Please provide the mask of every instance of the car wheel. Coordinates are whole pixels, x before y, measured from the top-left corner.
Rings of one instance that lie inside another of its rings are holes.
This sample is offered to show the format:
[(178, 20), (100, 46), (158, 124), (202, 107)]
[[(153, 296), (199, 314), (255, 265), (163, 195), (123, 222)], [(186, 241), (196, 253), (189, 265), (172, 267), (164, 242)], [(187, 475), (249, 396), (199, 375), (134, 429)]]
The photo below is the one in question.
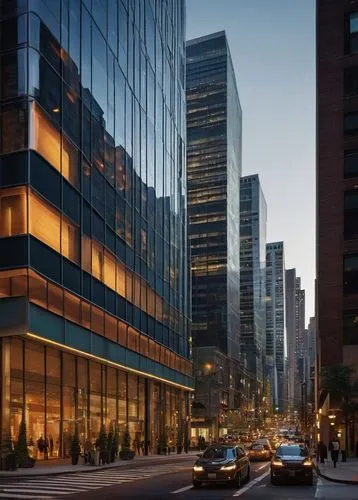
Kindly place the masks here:
[(241, 472), (238, 472), (236, 475), (234, 480), (233, 481), (234, 486), (239, 489), (241, 486), (242, 481), (241, 478)]
[(278, 485), (278, 483), (277, 478), (276, 478), (271, 475), (271, 485)]
[(307, 479), (306, 482), (307, 485), (312, 486), (313, 484), (313, 477), (311, 477)]
[(192, 483), (194, 488), (199, 488), (201, 486), (201, 482), (196, 480), (192, 480), (194, 481)]
[(246, 479), (246, 482), (249, 482), (250, 480), (250, 467), (248, 467)]

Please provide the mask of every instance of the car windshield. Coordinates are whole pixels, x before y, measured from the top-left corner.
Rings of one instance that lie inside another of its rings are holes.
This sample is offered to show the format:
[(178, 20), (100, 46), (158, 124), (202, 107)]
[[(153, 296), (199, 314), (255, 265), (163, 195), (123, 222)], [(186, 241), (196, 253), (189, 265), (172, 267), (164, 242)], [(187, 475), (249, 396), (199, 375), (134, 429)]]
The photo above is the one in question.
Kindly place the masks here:
[(279, 456), (298, 456), (304, 457), (308, 456), (308, 454), (307, 449), (299, 446), (280, 446), (277, 450), (276, 454)]
[(263, 450), (264, 446), (263, 448), (263, 445), (252, 445), (251, 449), (254, 450)]
[(230, 459), (234, 458), (233, 448), (217, 447), (210, 447), (203, 453), (202, 458), (212, 460), (226, 459)]

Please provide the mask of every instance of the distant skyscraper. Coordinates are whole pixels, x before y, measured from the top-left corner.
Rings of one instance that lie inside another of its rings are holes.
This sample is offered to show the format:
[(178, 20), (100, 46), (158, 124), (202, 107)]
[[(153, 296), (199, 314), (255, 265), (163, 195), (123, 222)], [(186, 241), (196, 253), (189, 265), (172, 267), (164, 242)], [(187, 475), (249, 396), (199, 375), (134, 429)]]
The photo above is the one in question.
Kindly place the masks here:
[(266, 291), (266, 231), (267, 211), (266, 202), (261, 187), (258, 175), (252, 175), (241, 178), (240, 195), (240, 266), (241, 270), (240, 279), (240, 323), (241, 349), (247, 360), (247, 368), (259, 382), (263, 383), (266, 345), (266, 305), (265, 301)]
[(286, 320), (287, 346), (287, 355), (288, 361), (287, 365), (288, 393), (288, 406), (290, 410), (299, 410), (301, 403), (301, 389), (300, 384), (307, 379), (308, 373), (308, 343), (308, 337), (305, 333), (305, 291), (301, 289), (301, 278), (296, 276), (296, 269), (289, 269), (286, 272)]
[(225, 32), (219, 32), (187, 42), (187, 146), (189, 230), (191, 250), (192, 288), (192, 334), (194, 347), (213, 345), (219, 348), (226, 354), (236, 357), (239, 355), (239, 329), (240, 325), (239, 302), (239, 281), (240, 263), (239, 242), (241, 154), (241, 110), (231, 58)]
[(268, 377), (270, 381), (274, 404), (281, 412), (285, 410), (286, 404), (287, 381), (285, 382), (286, 351), (285, 316), (285, 277), (284, 246), (283, 242), (275, 242), (266, 244), (266, 342), (266, 360)]
[(296, 268), (287, 270), (285, 274), (286, 278), (286, 305), (285, 309), (286, 317), (287, 351), (287, 358), (288, 362), (287, 364), (288, 396), (288, 409), (293, 411), (295, 406), (294, 402), (295, 400), (295, 385), (298, 379), (298, 368), (296, 362)]
[[(231, 57), (225, 31), (187, 41), (187, 65), (186, 69), (187, 95), (187, 145), (189, 234), (191, 251), (192, 291), (192, 335), (196, 374), (200, 377), (203, 372), (203, 365), (212, 366), (210, 374), (211, 385), (197, 383), (196, 401), (203, 402), (210, 387), (218, 386), (221, 371), (215, 360), (221, 359), (218, 350), (225, 355), (229, 365), (233, 367), (240, 354), (240, 313), (239, 309), (240, 271), (239, 233), (240, 229), (241, 125), (241, 109)], [(229, 404), (231, 387), (240, 383), (240, 377), (230, 373), (230, 380), (221, 395), (216, 394), (216, 415), (209, 415), (212, 423), (211, 434), (217, 434), (218, 406)], [(207, 347), (212, 347), (212, 359), (210, 359)], [(237, 405), (233, 400), (230, 405)]]

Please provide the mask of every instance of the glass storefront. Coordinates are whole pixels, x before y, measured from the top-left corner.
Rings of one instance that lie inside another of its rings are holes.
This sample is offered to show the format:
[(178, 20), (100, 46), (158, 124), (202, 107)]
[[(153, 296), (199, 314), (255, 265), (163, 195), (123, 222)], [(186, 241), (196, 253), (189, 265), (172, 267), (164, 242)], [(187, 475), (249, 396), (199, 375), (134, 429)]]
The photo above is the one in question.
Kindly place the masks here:
[[(183, 426), (187, 419), (186, 409), (187, 393), (176, 388), (156, 381), (146, 381), (143, 377), (130, 373), (26, 339), (15, 337), (10, 339), (10, 428), (12, 439), (17, 440), (21, 419), (25, 418), (30, 455), (39, 460), (70, 456), (71, 441), (77, 422), (82, 448), (88, 439), (94, 444), (99, 435), (101, 421), (106, 425), (107, 433), (111, 425), (122, 433), (128, 427), (133, 448), (139, 453), (143, 453), (145, 439), (147, 439), (149, 452), (155, 453), (161, 436), (166, 433), (169, 445), (175, 448), (178, 432), (183, 430)], [(144, 428), (147, 421), (149, 429)]]

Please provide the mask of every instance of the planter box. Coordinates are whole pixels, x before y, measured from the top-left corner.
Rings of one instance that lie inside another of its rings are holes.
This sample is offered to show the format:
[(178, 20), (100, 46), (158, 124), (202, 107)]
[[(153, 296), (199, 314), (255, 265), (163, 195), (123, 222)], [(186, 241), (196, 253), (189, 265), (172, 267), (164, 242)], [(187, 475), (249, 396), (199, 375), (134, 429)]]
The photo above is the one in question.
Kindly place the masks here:
[(123, 460), (132, 460), (134, 458), (135, 454), (135, 452), (130, 450), (121, 450), (119, 453), (120, 459)]

